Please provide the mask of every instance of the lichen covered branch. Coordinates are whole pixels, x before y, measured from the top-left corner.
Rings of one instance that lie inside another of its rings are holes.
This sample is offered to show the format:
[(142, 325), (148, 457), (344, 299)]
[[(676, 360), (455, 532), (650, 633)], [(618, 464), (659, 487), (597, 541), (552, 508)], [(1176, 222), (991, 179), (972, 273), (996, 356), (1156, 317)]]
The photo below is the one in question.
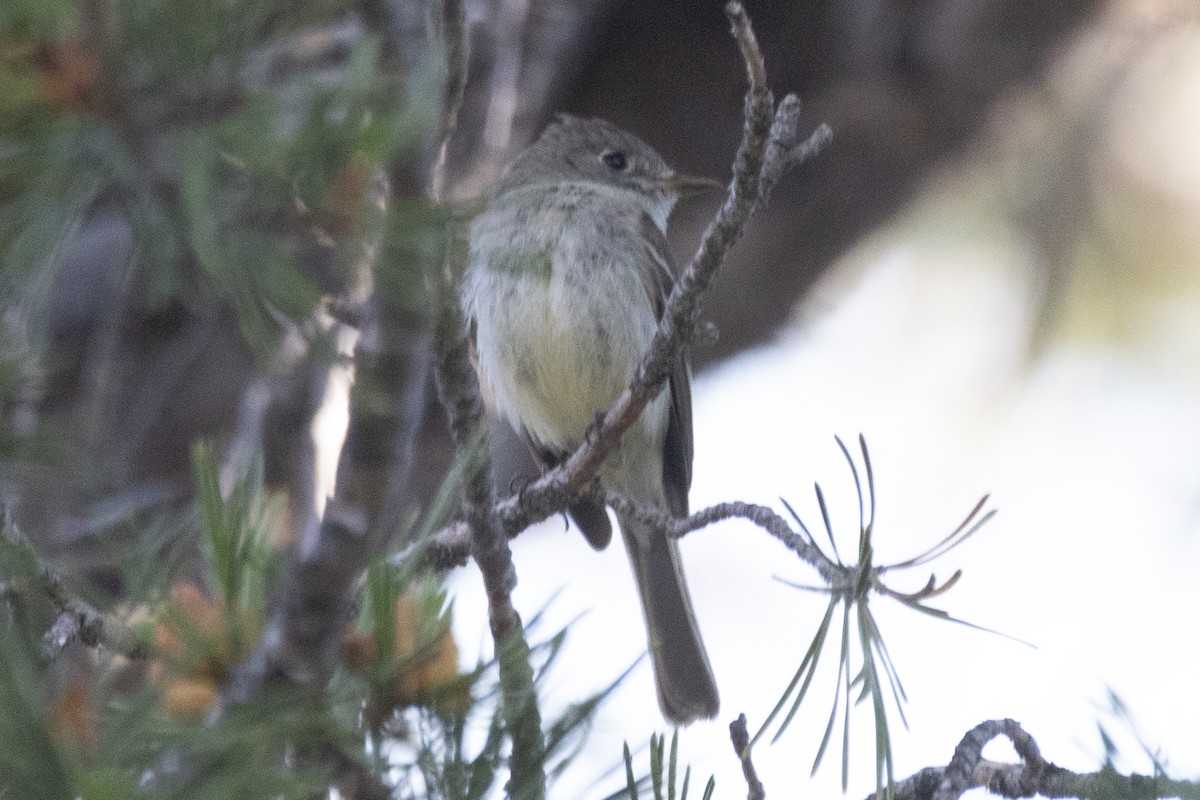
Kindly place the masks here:
[[(1200, 797), (1200, 786), (1195, 782), (1172, 779), (1164, 775), (1123, 775), (1111, 769), (1090, 773), (1076, 773), (1044, 760), (1034, 739), (1016, 722), (1010, 719), (985, 721), (969, 731), (960, 742), (950, 763), (944, 767), (928, 767), (895, 784), (893, 791), (894, 800), (955, 800), (972, 788), (983, 788), (995, 795), (1007, 798), (1019, 798), (1039, 796), (1051, 798), (1093, 798), (1097, 800), (1115, 800), (1128, 798)], [(981, 758), (984, 746), (999, 735), (1009, 738), (1023, 763), (1017, 764), (998, 763)]]

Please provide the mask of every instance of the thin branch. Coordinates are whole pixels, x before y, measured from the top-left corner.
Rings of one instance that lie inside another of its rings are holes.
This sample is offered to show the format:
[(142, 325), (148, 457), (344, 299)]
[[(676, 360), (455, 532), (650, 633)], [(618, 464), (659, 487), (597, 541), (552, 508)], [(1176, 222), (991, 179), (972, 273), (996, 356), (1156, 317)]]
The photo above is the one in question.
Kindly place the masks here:
[[(861, 564), (842, 565), (828, 557), (806, 533), (793, 530), (786, 519), (769, 507), (740, 501), (723, 502), (698, 511), (685, 518), (677, 518), (657, 508), (634, 502), (614, 492), (605, 492), (593, 487), (594, 499), (604, 502), (620, 514), (646, 523), (669, 537), (677, 539), (714, 523), (730, 519), (745, 519), (769, 534), (815, 569), (823, 582), (822, 591), (843, 591), (851, 589), (860, 579)], [(464, 565), (470, 554), (471, 541), (468, 525), (457, 520), (435, 533), (429, 543), (405, 548), (392, 557), (398, 564), (420, 552), (424, 568), (446, 570)], [(926, 585), (916, 592), (904, 593), (891, 588), (882, 581), (883, 574), (918, 562), (914, 560), (897, 565), (869, 566), (869, 577), (863, 585), (880, 594), (897, 600), (926, 613), (933, 613), (940, 618), (963, 622), (920, 605), (925, 600), (939, 596), (956, 584), (961, 575), (961, 570), (939, 585), (932, 574)], [(522, 493), (518, 492), (496, 503), (497, 518), (510, 539), (523, 531)]]
[[(794, 531), (785, 519), (769, 507), (738, 501), (725, 502), (700, 510), (685, 518), (676, 518), (658, 509), (631, 501), (616, 493), (608, 492), (603, 495), (604, 502), (619, 513), (646, 523), (674, 538), (679, 538), (714, 523), (733, 518), (746, 519), (764, 530), (814, 568), (825, 582), (835, 589), (850, 584), (852, 572), (832, 561), (806, 537)], [(470, 537), (468, 525), (461, 521), (455, 521), (433, 535), (431, 543), (422, 549), (423, 564), (429, 569), (444, 570), (464, 565), (470, 554)], [(521, 519), (519, 493), (497, 502), (497, 515), (507, 535), (513, 539), (523, 529), (507, 523)], [(418, 551), (415, 544), (397, 553), (393, 558), (398, 562), (406, 560)]]
[[(36, 590), (43, 593), (57, 612), (55, 620), (43, 638), (44, 656), (53, 660), (71, 642), (77, 640), (89, 647), (102, 647), (116, 654), (133, 659), (142, 659), (148, 655), (148, 642), (123, 621), (70, 594), (65, 587), (61, 574), (42, 558), (28, 540), (8, 517), (7, 509), (0, 509), (0, 537), (10, 546), (17, 549), (32, 567), (37, 580)], [(11, 581), (3, 587), (7, 593), (17, 593), (21, 588)]]
[(775, 186), (782, 177), (815, 154), (832, 139), (832, 129), (823, 122), (810, 134), (802, 140), (799, 127), (801, 103), (797, 96), (789, 94), (779, 104), (772, 126), (762, 174), (760, 204), (766, 204)]
[[(893, 791), (894, 800), (956, 800), (969, 789), (984, 788), (996, 795), (1008, 798), (1041, 796), (1051, 798), (1093, 798), (1097, 800), (1144, 799), (1176, 797), (1200, 798), (1200, 783), (1173, 779), (1163, 776), (1123, 775), (1109, 769), (1091, 773), (1076, 773), (1044, 760), (1034, 739), (1012, 719), (985, 721), (967, 733), (957, 747), (951, 763), (945, 767), (928, 767), (895, 784)], [(1022, 764), (1007, 764), (981, 758), (982, 747), (998, 736), (1008, 736), (1022, 760)], [(876, 794), (870, 794), (866, 800), (874, 800)]]
[(738, 501), (720, 503), (697, 512), (685, 518), (675, 518), (655, 508), (635, 503), (610, 491), (605, 497), (607, 503), (617, 511), (646, 523), (677, 539), (716, 522), (735, 518), (746, 519), (771, 535), (813, 567), (827, 584), (836, 589), (847, 581), (847, 570), (829, 559), (821, 550), (804, 537), (792, 530), (786, 520), (769, 507)]
[(747, 14), (741, 2), (728, 2), (724, 10), (731, 24), (731, 32), (739, 45), (747, 70), (747, 76), (751, 91), (765, 89), (766, 83), (765, 64)]
[[(651, 525), (676, 539), (717, 522), (734, 518), (746, 519), (767, 532), (816, 569), (823, 579), (835, 586), (843, 579), (846, 570), (829, 559), (805, 537), (792, 530), (786, 520), (769, 507), (737, 501), (721, 503), (704, 509), (684, 518), (676, 518), (658, 509), (633, 502), (618, 494), (607, 491), (603, 496), (604, 502), (620, 513)], [(463, 566), (470, 554), (470, 537), (468, 525), (461, 521), (454, 521), (433, 535), (432, 542), (421, 549), (424, 566), (430, 569), (443, 570)], [(514, 538), (524, 529), (506, 524), (520, 518), (518, 494), (497, 502), (497, 515), (509, 538)], [(400, 551), (392, 558), (400, 563), (418, 552), (418, 546), (414, 545)]]
[(748, 786), (748, 800), (765, 800), (766, 795), (764, 786), (759, 779), (751, 759), (751, 750), (746, 718), (745, 714), (740, 714), (738, 718), (730, 724), (730, 735), (734, 750), (742, 765), (743, 774)]

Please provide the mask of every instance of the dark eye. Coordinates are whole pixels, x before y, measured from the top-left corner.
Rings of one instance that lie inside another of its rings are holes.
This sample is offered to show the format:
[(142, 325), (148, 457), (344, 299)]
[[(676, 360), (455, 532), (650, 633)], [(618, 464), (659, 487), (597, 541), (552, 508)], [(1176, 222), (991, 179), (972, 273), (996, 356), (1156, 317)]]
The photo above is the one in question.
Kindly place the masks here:
[(627, 160), (625, 154), (619, 151), (612, 151), (602, 155), (602, 161), (610, 168), (617, 171), (624, 170), (627, 165)]

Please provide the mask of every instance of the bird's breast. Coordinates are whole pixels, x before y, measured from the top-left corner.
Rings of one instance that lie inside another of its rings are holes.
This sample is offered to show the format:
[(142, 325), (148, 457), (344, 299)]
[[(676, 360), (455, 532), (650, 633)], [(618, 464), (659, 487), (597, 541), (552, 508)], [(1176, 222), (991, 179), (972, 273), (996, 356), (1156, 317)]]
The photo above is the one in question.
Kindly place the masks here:
[(468, 276), (468, 308), (476, 327), (476, 344), (481, 374), (493, 392), (499, 412), (549, 448), (573, 450), (598, 413), (608, 409), (628, 385), (658, 325), (634, 260), (640, 251), (609, 221), (576, 209), (557, 208), (538, 217), (525, 208), (520, 215), (525, 224), (513, 235), (516, 214), (485, 215), (473, 226), (471, 267)]

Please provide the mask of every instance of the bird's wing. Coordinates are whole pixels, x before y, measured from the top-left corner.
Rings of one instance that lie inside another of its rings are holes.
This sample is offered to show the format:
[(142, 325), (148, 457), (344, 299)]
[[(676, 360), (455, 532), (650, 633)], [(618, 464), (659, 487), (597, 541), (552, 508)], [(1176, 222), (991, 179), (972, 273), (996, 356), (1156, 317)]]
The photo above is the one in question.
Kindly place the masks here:
[[(685, 347), (673, 365), (669, 376), (670, 408), (663, 457), (663, 484), (670, 511), (675, 516), (686, 516), (688, 512), (688, 496), (692, 474), (693, 450), (691, 380), (689, 361)], [(657, 319), (661, 320), (667, 298), (674, 286), (675, 270), (672, 256), (664, 234), (647, 214), (642, 217), (642, 236), (649, 258), (639, 260), (639, 265), (644, 265), (641, 276)]]

